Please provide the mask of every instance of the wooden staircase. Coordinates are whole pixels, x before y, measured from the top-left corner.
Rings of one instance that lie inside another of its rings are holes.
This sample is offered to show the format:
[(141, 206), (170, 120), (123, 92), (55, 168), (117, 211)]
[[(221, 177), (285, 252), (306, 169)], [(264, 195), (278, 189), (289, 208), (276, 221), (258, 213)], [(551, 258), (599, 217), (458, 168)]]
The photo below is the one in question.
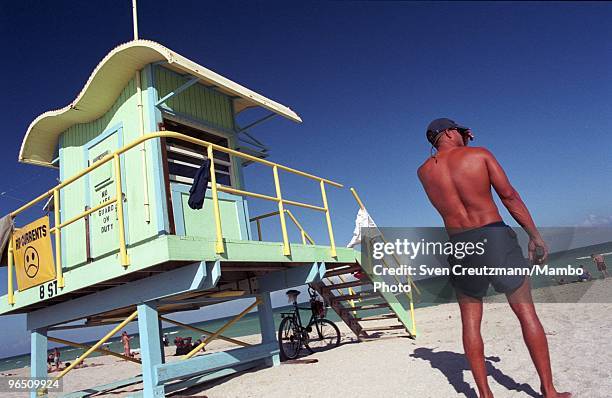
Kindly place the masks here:
[[(326, 264), (327, 270), (324, 280), (310, 285), (313, 289), (317, 291), (353, 332), (359, 340), (366, 340), (386, 336), (394, 332), (394, 336), (403, 336), (414, 338), (410, 330), (410, 318), (408, 312), (393, 294), (373, 291), (373, 281), (378, 279), (375, 275), (368, 274), (357, 261), (354, 263)], [(366, 311), (376, 311), (376, 314), (363, 316)], [(359, 277), (354, 276), (359, 271)]]

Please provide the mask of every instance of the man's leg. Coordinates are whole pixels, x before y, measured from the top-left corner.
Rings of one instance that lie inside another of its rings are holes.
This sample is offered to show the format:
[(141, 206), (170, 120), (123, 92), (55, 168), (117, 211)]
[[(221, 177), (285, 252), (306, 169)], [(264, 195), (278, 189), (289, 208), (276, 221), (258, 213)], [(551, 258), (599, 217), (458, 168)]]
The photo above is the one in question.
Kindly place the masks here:
[(531, 294), (529, 280), (526, 278), (522, 285), (512, 293), (507, 294), (508, 301), (513, 311), (517, 317), (521, 325), (523, 337), (539, 376), (541, 383), (541, 391), (545, 398), (562, 398), (571, 397), (571, 393), (557, 393), (553, 383), (551, 367), (547, 339), (544, 330), (535, 310)]
[(480, 398), (487, 398), (494, 397), (488, 385), (484, 354), (484, 345), (480, 331), (482, 318), (483, 306), (482, 300), (471, 297), (458, 292), (457, 297), (460, 308), (462, 321), (462, 331), (464, 350), (478, 389)]

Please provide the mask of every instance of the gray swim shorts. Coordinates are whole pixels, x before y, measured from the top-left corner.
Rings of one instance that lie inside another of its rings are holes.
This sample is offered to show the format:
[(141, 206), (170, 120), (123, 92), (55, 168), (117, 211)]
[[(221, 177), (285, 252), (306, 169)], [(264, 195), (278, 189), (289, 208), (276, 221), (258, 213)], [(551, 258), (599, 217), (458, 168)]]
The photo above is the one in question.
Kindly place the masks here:
[(451, 273), (450, 279), (452, 284), (457, 291), (475, 298), (483, 298), (491, 284), (498, 293), (510, 293), (520, 287), (525, 279), (525, 275), (466, 275), (468, 270), (461, 270), (465, 268), (479, 268), (488, 267), (490, 272), (492, 268), (497, 269), (504, 268), (511, 273), (512, 269), (529, 267), (528, 262), (524, 257), (515, 232), (503, 222), (497, 222), (474, 229), (455, 234), (450, 237), (450, 241), (455, 244), (459, 242), (469, 242), (476, 243), (486, 241), (482, 255), (472, 254), (459, 259), (454, 256), (449, 256), (448, 260), (451, 268), (456, 265), (455, 269), (460, 272)]

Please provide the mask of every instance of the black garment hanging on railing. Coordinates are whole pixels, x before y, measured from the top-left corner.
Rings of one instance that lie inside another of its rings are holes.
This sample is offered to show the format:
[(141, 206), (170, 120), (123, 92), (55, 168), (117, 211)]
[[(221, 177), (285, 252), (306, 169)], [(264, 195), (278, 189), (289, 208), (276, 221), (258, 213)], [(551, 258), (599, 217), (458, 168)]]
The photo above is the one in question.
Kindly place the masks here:
[(210, 179), (210, 160), (206, 158), (205, 160), (196, 173), (194, 177), (194, 180), (189, 192), (190, 193), (188, 203), (189, 207), (193, 209), (202, 209), (206, 193), (208, 183)]

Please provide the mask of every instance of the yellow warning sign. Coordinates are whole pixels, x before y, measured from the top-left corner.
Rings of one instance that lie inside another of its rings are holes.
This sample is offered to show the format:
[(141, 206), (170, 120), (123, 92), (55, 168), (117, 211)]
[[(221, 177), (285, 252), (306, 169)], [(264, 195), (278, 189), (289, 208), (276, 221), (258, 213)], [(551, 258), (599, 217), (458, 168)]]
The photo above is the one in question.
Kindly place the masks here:
[(18, 290), (22, 291), (52, 280), (56, 278), (49, 224), (49, 217), (45, 216), (21, 228), (15, 230), (13, 237), (13, 254), (17, 280)]

